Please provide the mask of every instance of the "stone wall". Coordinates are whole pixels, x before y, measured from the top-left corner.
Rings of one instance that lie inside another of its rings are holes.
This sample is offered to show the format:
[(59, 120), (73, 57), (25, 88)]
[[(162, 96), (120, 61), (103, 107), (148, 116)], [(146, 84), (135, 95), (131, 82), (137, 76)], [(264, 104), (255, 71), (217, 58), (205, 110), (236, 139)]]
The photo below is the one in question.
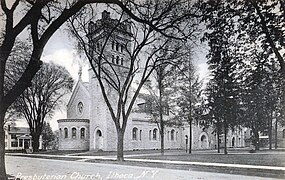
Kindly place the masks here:
[[(90, 100), (89, 87), (89, 83), (82, 82), (80, 79), (74, 90), (67, 106), (67, 118), (70, 119), (89, 119), (90, 117)], [(83, 112), (79, 112), (78, 104), (81, 102), (83, 104), (82, 111)], [(87, 87), (85, 86), (88, 85)]]
[[(89, 120), (87, 119), (60, 119), (59, 121), (58, 119), (59, 129), (59, 150), (89, 150), (89, 139), (90, 135), (89, 130)], [(81, 137), (81, 129), (84, 128), (85, 132), (84, 137)], [(72, 129), (75, 128), (76, 130), (75, 136), (73, 136)], [(67, 130), (67, 135), (66, 137), (65, 130), (66, 128)]]

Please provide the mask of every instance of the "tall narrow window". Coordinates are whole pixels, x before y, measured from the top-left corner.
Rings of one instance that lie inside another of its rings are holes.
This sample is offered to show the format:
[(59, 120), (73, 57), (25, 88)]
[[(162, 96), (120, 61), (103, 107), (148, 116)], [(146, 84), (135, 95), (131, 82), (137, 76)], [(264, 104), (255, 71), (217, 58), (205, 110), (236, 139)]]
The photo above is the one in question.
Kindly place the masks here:
[(60, 127), (59, 132), (59, 136), (62, 137), (62, 129)]
[(140, 130), (140, 142), (142, 139), (142, 130)]
[(152, 131), (150, 129), (149, 132), (149, 140), (151, 140)]
[(112, 45), (112, 50), (114, 50), (114, 48), (115, 44), (113, 40)]
[(123, 65), (123, 58), (121, 58), (121, 65)]
[(283, 131), (283, 138), (285, 138), (285, 128)]
[(153, 140), (157, 140), (157, 130), (156, 127), (153, 131)]
[(167, 135), (167, 140), (171, 139), (170, 138), (170, 132), (168, 130)]
[(114, 63), (114, 55), (112, 55), (112, 63)]
[(80, 135), (81, 139), (85, 139), (85, 128), (81, 128), (80, 133)]
[(175, 130), (173, 128), (171, 131), (171, 141), (174, 141), (174, 136)]
[(116, 64), (119, 64), (119, 56), (117, 56), (116, 59)]
[(137, 133), (138, 129), (137, 128), (133, 128), (132, 133), (132, 138), (133, 140), (137, 140)]
[(76, 128), (72, 128), (72, 138), (75, 139), (76, 137)]
[(64, 128), (64, 138), (68, 138), (68, 129), (66, 128)]
[(178, 139), (178, 132), (176, 132), (176, 142)]
[(123, 52), (123, 45), (121, 45), (121, 52)]
[(117, 43), (116, 46), (116, 51), (119, 51), (119, 43)]

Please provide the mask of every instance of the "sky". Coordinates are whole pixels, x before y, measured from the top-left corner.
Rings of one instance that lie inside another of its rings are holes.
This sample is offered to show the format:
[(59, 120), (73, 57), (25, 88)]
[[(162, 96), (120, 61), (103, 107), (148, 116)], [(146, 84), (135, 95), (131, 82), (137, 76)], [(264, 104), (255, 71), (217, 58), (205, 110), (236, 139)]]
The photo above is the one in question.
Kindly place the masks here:
[[(88, 79), (88, 65), (77, 52), (74, 46), (76, 42), (68, 34), (64, 28), (61, 28), (54, 34), (47, 44), (45, 48), (41, 59), (45, 62), (53, 62), (60, 65), (65, 67), (69, 72), (76, 83), (78, 79), (79, 64), (82, 64), (82, 80), (87, 83)], [(200, 78), (206, 81), (208, 76), (209, 72), (207, 68), (206, 59), (205, 55), (207, 54), (207, 49), (206, 45), (201, 45), (194, 49), (193, 59), (197, 67), (198, 73), (200, 74)], [(66, 106), (71, 95), (71, 93), (64, 97), (64, 102), (61, 106), (57, 108), (55, 113), (53, 117), (47, 120), (50, 124), (53, 130), (57, 130), (58, 128), (57, 119), (63, 119), (67, 118), (66, 111), (67, 110)], [(17, 126), (28, 126), (25, 120), (17, 122)]]

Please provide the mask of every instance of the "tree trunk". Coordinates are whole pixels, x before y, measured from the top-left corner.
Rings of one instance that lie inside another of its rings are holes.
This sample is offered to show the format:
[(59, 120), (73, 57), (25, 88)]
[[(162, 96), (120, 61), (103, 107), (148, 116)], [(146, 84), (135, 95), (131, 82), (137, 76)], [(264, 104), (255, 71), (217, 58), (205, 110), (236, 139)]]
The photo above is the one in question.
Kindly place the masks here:
[(0, 115), (0, 123), (1, 121), (0, 126), (0, 179), (6, 180), (7, 179), (5, 165), (5, 135), (3, 123), (4, 121), (5, 113), (2, 112)]
[(161, 155), (164, 155), (164, 129), (165, 128), (161, 127)]
[(256, 151), (259, 150), (259, 135), (258, 131), (254, 131), (255, 145), (255, 149)]
[(159, 111), (160, 121), (160, 125), (161, 141), (161, 155), (164, 155), (164, 129), (163, 112), (163, 106), (162, 97), (164, 93), (162, 92), (164, 91), (162, 85), (162, 81), (163, 77), (162, 72), (162, 67), (160, 67), (160, 70), (158, 75), (159, 77), (158, 81), (159, 97)]
[(192, 150), (192, 120), (190, 120), (189, 123), (189, 154), (191, 154)]
[(269, 120), (269, 135), (268, 133), (269, 137), (269, 148), (271, 151), (272, 147), (272, 115), (271, 118)]
[(223, 125), (224, 123), (224, 154), (228, 154), (227, 149), (227, 126), (225, 120), (224, 121)]
[(124, 141), (124, 131), (122, 130), (117, 130), (117, 135), (118, 139), (117, 144), (117, 161), (121, 162), (124, 161), (124, 151), (123, 147)]
[(33, 152), (39, 152), (39, 143), (40, 135), (37, 133), (36, 133), (32, 135), (32, 144)]
[(277, 142), (278, 144), (277, 140), (278, 142), (277, 135), (277, 128), (278, 122), (276, 118), (275, 125), (275, 149), (277, 149)]
[(220, 133), (221, 135), (220, 131), (221, 133), (220, 127), (220, 123), (218, 120), (217, 125), (217, 138), (218, 144), (217, 142), (218, 153), (220, 153)]
[(161, 141), (160, 139), (161, 145), (161, 155), (164, 155), (164, 123), (163, 119), (162, 104), (162, 99), (161, 99), (162, 97), (160, 96), (160, 113), (159, 111), (160, 115), (160, 133)]

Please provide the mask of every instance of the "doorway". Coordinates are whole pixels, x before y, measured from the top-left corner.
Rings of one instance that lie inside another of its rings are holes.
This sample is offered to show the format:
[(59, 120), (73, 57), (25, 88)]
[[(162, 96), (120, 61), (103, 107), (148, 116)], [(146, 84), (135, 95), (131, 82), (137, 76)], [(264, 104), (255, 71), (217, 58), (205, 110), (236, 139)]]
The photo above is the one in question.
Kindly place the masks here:
[(95, 143), (94, 141), (95, 146), (95, 150), (103, 150), (103, 136), (102, 131), (98, 129), (99, 130), (95, 131)]

